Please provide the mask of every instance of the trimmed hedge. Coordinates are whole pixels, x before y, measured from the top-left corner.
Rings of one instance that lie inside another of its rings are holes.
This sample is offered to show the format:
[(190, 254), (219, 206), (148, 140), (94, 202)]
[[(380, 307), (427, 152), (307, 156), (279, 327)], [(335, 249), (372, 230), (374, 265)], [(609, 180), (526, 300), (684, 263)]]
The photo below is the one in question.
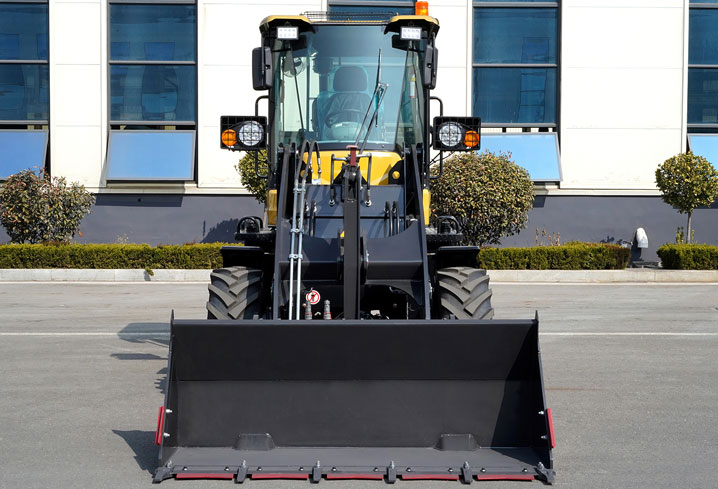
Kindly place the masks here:
[[(225, 243), (152, 246), (144, 244), (62, 244), (54, 245), (32, 244), (16, 244), (0, 245), (0, 268), (59, 268), (104, 269), (212, 269), (222, 267), (220, 249)], [(630, 251), (620, 246), (588, 243), (571, 243), (563, 246), (545, 246), (526, 248), (487, 248), (480, 250), (478, 257), (478, 267), (490, 269), (563, 269), (568, 270), (623, 269), (627, 266)]]
[(0, 245), (0, 268), (68, 268), (91, 269), (210, 269), (222, 267), (220, 249), (224, 243), (209, 243), (211, 244), (171, 245), (152, 247), (146, 244), (60, 244), (54, 245), (32, 244), (16, 244)]
[(559, 246), (544, 246), (521, 248), (487, 248), (481, 249), (478, 255), (478, 267), (497, 270), (519, 270), (526, 269), (541, 270), (545, 269), (568, 270), (590, 270), (623, 269), (627, 266), (630, 256), (630, 250), (616, 245), (596, 243), (581, 243), (577, 242)]
[(667, 244), (658, 248), (657, 253), (661, 260), (664, 269), (695, 270), (714, 270), (718, 269), (718, 246), (701, 244)]

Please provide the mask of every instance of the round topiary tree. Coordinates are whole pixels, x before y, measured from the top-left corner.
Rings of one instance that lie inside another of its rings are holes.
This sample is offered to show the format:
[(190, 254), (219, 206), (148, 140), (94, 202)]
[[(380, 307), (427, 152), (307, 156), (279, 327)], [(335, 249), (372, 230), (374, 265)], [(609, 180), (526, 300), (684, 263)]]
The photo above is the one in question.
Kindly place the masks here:
[[(432, 215), (451, 215), (457, 218), (463, 229), (465, 243), (483, 246), (489, 244), (499, 244), (502, 237), (515, 234), (525, 227), (528, 219), (528, 211), (533, 207), (534, 195), (533, 184), (527, 171), (511, 161), (510, 154), (485, 152), (481, 153), (472, 152), (457, 154), (445, 161), (441, 178), (432, 182)], [(432, 171), (435, 175), (439, 169), (434, 167)]]
[(43, 172), (37, 174), (31, 170), (24, 170), (7, 178), (0, 191), (0, 222), (14, 243), (68, 242), (74, 237), (84, 216), (88, 214), (94, 202), (94, 196), (78, 183), (67, 184), (63, 177), (51, 177)]
[(662, 194), (663, 201), (675, 208), (680, 213), (687, 214), (687, 224), (685, 236), (686, 242), (692, 242), (691, 224), (692, 214), (695, 209), (701, 206), (711, 205), (718, 196), (718, 172), (704, 157), (688, 152), (679, 154), (668, 159), (656, 169), (655, 176), (657, 185)]
[[(254, 152), (247, 152), (240, 160), (235, 167), (239, 174), (242, 185), (246, 187), (253, 196), (262, 204), (266, 204), (267, 194), (267, 180), (258, 176), (255, 167), (255, 156)], [(259, 162), (258, 167), (261, 174), (266, 175), (268, 170), (267, 155), (266, 150), (257, 152), (257, 157)]]

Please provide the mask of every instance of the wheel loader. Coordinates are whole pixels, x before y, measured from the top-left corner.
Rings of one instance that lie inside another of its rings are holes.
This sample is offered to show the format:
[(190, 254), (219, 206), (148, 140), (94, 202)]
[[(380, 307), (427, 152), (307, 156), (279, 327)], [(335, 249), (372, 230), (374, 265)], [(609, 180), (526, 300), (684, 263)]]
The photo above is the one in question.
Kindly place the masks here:
[[(422, 12), (418, 15), (372, 15), (320, 13), (268, 17), (260, 24), (261, 46), (252, 51), (253, 88), (267, 92), (256, 99), (254, 116), (221, 116), (220, 144), (223, 149), (254, 153), (256, 174), (266, 180), (266, 214), (240, 218), (236, 238), (241, 245), (222, 247), (223, 267), (212, 272), (206, 320), (172, 320), (166, 399), (160, 409), (156, 437), (160, 450), (154, 483), (169, 479), (304, 479), (314, 482), (329, 479), (423, 480), (540, 480), (554, 482), (552, 417), (546, 405), (538, 340), (538, 319), (494, 320), (488, 274), (476, 267), (477, 247), (460, 245), (463, 238), (457, 218), (430, 215), (430, 183), (441, 174), (445, 153), (480, 149), (480, 119), (443, 116), (443, 102), (430, 95), (436, 84), (438, 20)], [(430, 120), (430, 105), (440, 113)], [(266, 99), (266, 116), (259, 113)]]

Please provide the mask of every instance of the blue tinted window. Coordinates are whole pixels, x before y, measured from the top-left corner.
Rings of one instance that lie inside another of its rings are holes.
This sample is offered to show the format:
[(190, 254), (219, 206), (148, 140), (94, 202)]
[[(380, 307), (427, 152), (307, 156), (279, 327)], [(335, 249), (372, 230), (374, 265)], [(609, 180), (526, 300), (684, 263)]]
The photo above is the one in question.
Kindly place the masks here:
[(195, 135), (194, 131), (111, 131), (108, 156), (107, 180), (190, 180), (194, 179), (194, 159)]
[(703, 123), (718, 124), (718, 69), (710, 69), (690, 68), (688, 79), (688, 123), (691, 124)]
[(714, 166), (718, 166), (718, 135), (714, 134), (707, 134), (703, 135), (693, 134), (689, 134), (688, 137), (690, 151), (697, 155), (702, 156)]
[(25, 121), (23, 120), (40, 121), (48, 120), (49, 115), (49, 77), (47, 64), (0, 64), (0, 120)]
[(110, 68), (111, 100), (111, 112), (110, 117), (112, 121), (194, 121), (196, 117), (196, 67), (191, 65), (122, 65), (112, 64)]
[(547, 8), (475, 8), (474, 13), (474, 34), (473, 57), (474, 63), (556, 63), (557, 19), (557, 9)]
[(0, 60), (47, 60), (48, 54), (48, 6), (44, 4), (22, 4), (0, 3)]
[(554, 132), (544, 134), (487, 134), (481, 136), (481, 150), (495, 153), (502, 152), (510, 154), (513, 161), (527, 170), (533, 181), (561, 181), (561, 176), (557, 136)]
[(533, 123), (556, 123), (556, 68), (473, 68), (473, 88), (474, 92), (473, 115), (481, 117), (484, 123), (525, 123), (529, 125)]
[(689, 43), (689, 64), (718, 64), (718, 9), (690, 9), (690, 16)]
[(26, 169), (31, 169), (38, 171), (44, 167), (45, 163), (45, 156), (47, 145), (47, 131), (0, 130), (0, 180), (3, 180), (12, 175)]
[(110, 4), (110, 59), (115, 60), (191, 61), (196, 60), (196, 7), (192, 5), (156, 5)]

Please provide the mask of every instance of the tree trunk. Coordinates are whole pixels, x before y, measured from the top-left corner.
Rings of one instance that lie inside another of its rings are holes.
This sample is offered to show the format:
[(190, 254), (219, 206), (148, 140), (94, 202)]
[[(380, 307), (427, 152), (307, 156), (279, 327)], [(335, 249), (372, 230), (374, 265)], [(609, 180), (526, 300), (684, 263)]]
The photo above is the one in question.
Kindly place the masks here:
[(691, 224), (692, 212), (688, 212), (687, 225), (686, 236), (684, 241), (687, 243), (692, 243), (691, 230)]

